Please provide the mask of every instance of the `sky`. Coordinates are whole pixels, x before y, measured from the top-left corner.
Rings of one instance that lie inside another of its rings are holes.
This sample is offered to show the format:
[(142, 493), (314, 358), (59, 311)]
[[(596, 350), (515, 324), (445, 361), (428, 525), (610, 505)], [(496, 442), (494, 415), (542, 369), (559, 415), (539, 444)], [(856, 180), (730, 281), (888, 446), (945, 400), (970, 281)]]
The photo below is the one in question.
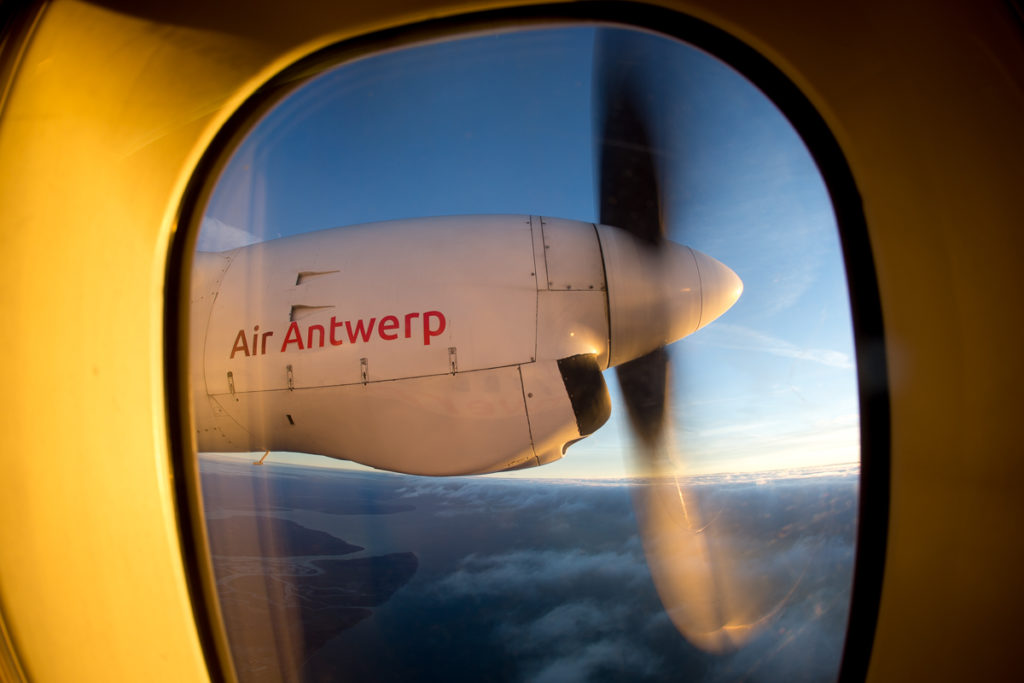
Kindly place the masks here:
[[(219, 180), (205, 215), (198, 248), (213, 251), (308, 231), (392, 219), (455, 214), (527, 214), (596, 221), (593, 119), (591, 92), (594, 28), (578, 27), (502, 33), (424, 45), (365, 58), (324, 73), (294, 91), (263, 118), (235, 152)], [(859, 459), (859, 422), (849, 304), (835, 220), (824, 185), (803, 143), (771, 102), (735, 71), (693, 47), (651, 35), (660, 56), (654, 87), (670, 94), (669, 131), (658, 154), (665, 170), (669, 237), (711, 255), (731, 267), (745, 283), (744, 295), (715, 323), (671, 346), (673, 445), (684, 470), (693, 474), (758, 471), (854, 462)], [(613, 371), (604, 374), (612, 395), (612, 418), (598, 432), (573, 446), (562, 460), (515, 476), (573, 478), (629, 476), (629, 437)], [(332, 465), (323, 458), (273, 454), (277, 460)]]

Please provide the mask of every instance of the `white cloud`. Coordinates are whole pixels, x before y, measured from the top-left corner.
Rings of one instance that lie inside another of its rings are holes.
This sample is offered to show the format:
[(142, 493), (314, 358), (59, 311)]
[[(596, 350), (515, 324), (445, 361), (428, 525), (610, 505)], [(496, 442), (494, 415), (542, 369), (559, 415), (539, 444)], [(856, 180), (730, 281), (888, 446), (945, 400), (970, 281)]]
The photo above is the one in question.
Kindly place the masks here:
[(619, 638), (599, 641), (590, 643), (577, 650), (565, 653), (563, 656), (545, 661), (540, 670), (527, 679), (533, 683), (561, 683), (567, 681), (581, 681), (596, 680), (595, 676), (604, 667), (612, 667), (618, 671), (627, 670), (634, 676), (648, 676), (654, 674), (659, 660), (644, 648), (636, 643)]
[[(534, 683), (597, 680), (603, 669), (613, 669), (620, 672), (628, 671), (632, 676), (654, 675), (661, 660), (647, 649), (643, 641), (645, 629), (636, 625), (634, 605), (626, 601), (597, 601), (586, 599), (559, 605), (535, 618), (500, 624), (496, 630), (497, 637), (526, 662), (525, 679)], [(659, 611), (648, 622), (659, 619), (663, 613)]]
[(525, 550), (489, 555), (468, 555), (457, 570), (436, 583), (437, 590), (444, 594), (454, 596), (506, 594), (518, 590), (532, 591), (568, 585), (587, 577), (597, 577), (621, 582), (623, 586), (648, 580), (649, 574), (642, 553), (628, 546), (621, 551), (585, 552), (581, 550), (562, 551), (554, 550)]
[[(564, 486), (518, 480), (502, 477), (482, 477), (477, 478), (455, 478), (440, 480), (426, 479), (416, 479), (396, 491), (405, 499), (427, 496), (444, 504), (436, 514), (442, 517), (472, 514), (478, 509), (485, 506), (492, 511), (510, 512), (526, 509), (549, 509), (557, 516), (581, 513), (592, 503), (579, 494), (587, 492), (579, 490), (583, 483), (571, 482), (577, 485), (571, 489)], [(566, 484), (567, 480), (560, 480), (559, 484)]]

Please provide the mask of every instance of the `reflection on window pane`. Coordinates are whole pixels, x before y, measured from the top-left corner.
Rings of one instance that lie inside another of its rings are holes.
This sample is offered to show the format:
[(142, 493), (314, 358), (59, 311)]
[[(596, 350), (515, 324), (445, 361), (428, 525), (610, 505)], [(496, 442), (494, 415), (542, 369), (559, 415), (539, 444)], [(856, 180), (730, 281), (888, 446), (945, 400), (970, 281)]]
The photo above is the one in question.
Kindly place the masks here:
[[(632, 237), (602, 228), (595, 180), (604, 128), (594, 111), (607, 31), (576, 27), (477, 36), (376, 55), (323, 72), (274, 107), (235, 150), (206, 208), (192, 280), (191, 367), (204, 503), (218, 589), (236, 667), (243, 681), (307, 680), (828, 680), (838, 673), (850, 597), (859, 474), (859, 424), (849, 305), (835, 222), (822, 180), (796, 133), (763, 94), (719, 61), (682, 43), (641, 33), (623, 39), (658, 73), (628, 72), (644, 96), (667, 238), (715, 258), (743, 279), (743, 295), (718, 319), (667, 347), (665, 420), (653, 447), (634, 437), (615, 371), (617, 334), (636, 335), (677, 313), (641, 314), (617, 328), (611, 294), (620, 285), (609, 255)], [(681, 262), (640, 268), (637, 277), (676, 282)]]

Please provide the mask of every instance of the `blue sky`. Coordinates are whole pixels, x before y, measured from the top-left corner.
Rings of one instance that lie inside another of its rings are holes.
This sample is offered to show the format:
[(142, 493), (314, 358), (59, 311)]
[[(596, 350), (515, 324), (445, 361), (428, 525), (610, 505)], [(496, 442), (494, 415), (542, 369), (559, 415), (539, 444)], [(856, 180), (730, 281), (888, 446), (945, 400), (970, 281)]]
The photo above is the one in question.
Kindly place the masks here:
[[(344, 65), (304, 85), (269, 113), (234, 154), (207, 209), (199, 248), (213, 250), (323, 228), (399, 218), (466, 213), (522, 213), (594, 221), (596, 216), (591, 99), (593, 28), (581, 27), (486, 35), (391, 52)], [(744, 296), (719, 321), (672, 346), (674, 441), (686, 469), (695, 473), (765, 470), (856, 461), (859, 456), (857, 400), (849, 307), (835, 221), (825, 188), (802, 142), (774, 106), (740, 75), (696, 49), (665, 40), (656, 82), (676, 95), (670, 134), (661, 155), (666, 169), (670, 237), (708, 253), (733, 268), (745, 282)], [(599, 432), (572, 447), (563, 460), (521, 476), (581, 477), (626, 475), (623, 456), (630, 446), (613, 373), (605, 374), (613, 397), (613, 417)]]

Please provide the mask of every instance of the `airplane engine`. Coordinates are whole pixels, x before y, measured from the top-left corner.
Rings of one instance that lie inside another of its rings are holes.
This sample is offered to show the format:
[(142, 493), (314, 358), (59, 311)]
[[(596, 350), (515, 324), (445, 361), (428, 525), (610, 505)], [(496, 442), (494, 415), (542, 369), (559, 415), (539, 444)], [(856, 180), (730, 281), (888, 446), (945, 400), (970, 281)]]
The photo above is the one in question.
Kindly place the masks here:
[(199, 451), (284, 450), (325, 455), (398, 472), (427, 475), (473, 474), (540, 465), (561, 458), (569, 444), (597, 430), (610, 415), (610, 401), (601, 371), (687, 335), (728, 308), (740, 294), (740, 279), (717, 261), (680, 245), (654, 251), (619, 228), (533, 216), (457, 216), (406, 220), (326, 230), (273, 240), (224, 252), (196, 254), (191, 299), (192, 384)]

